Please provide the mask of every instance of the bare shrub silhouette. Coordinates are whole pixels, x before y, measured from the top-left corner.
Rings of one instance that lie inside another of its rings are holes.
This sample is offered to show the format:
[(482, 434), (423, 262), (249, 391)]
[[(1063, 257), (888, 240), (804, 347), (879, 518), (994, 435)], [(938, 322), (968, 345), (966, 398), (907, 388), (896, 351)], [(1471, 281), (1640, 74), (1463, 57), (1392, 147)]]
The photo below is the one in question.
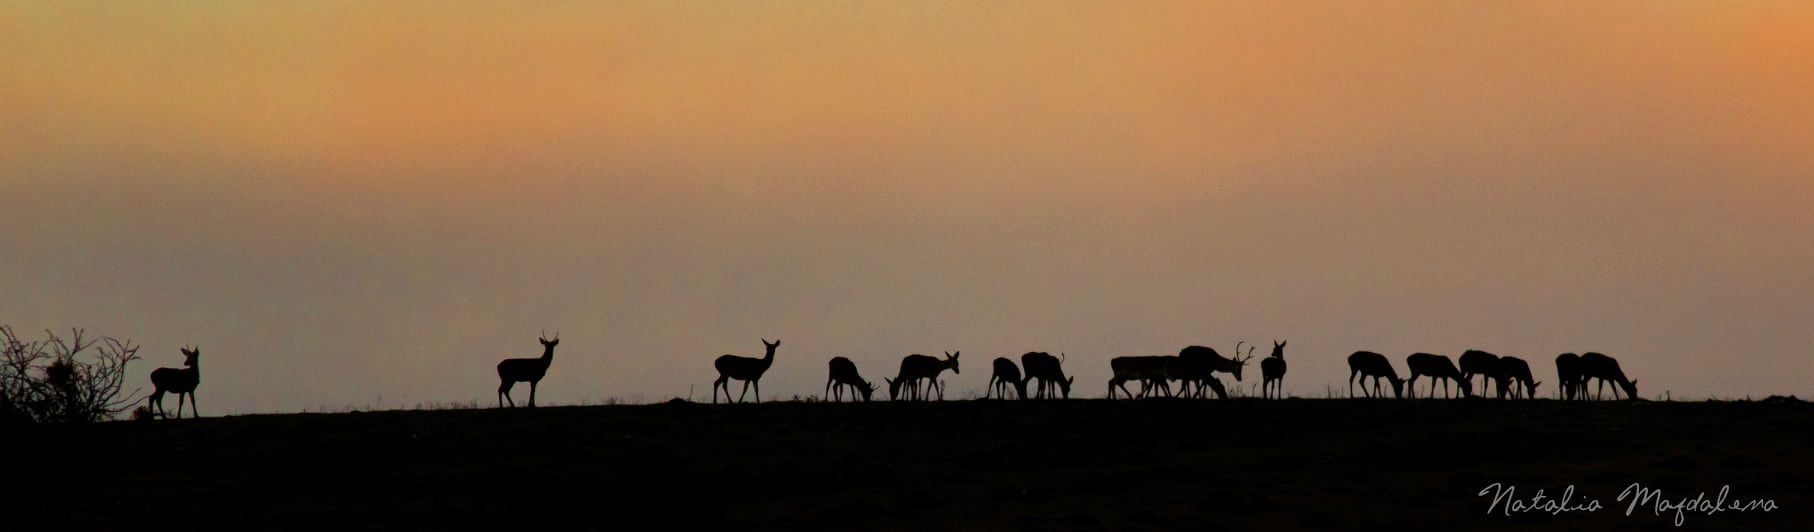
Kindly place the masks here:
[(27, 342), (21, 339), (9, 325), (0, 328), (0, 397), (0, 424), (49, 423), (82, 423), (108, 420), (138, 403), (137, 390), (122, 395), (128, 364), (138, 359), (137, 348), (129, 342), (103, 336), (97, 339), (85, 339), (83, 329), (74, 329), (67, 340), (47, 330), (47, 340)]

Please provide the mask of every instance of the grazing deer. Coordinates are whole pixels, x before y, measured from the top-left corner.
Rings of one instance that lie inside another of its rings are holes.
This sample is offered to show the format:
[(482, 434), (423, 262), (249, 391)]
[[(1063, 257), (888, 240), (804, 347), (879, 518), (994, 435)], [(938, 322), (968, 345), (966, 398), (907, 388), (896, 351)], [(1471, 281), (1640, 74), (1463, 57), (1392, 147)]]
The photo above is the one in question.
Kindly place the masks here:
[(1561, 397), (1566, 400), (1572, 400), (1585, 397), (1585, 381), (1581, 373), (1581, 357), (1573, 353), (1564, 353), (1557, 356), (1555, 361), (1558, 377)]
[(1599, 399), (1608, 381), (1615, 383), (1614, 394), (1616, 400), (1622, 387), (1626, 399), (1638, 399), (1637, 381), (1628, 379), (1622, 371), (1616, 359), (1596, 352), (1589, 352), (1581, 355), (1579, 368), (1582, 379), (1582, 393), (1585, 394), (1585, 383), (1590, 379), (1599, 379), (1594, 398)]
[(1283, 355), (1286, 342), (1275, 341), (1271, 355), (1261, 361), (1261, 367), (1263, 379), (1262, 386), (1262, 398), (1266, 398), (1270, 388), (1273, 397), (1282, 398), (1282, 379), (1287, 369), (1287, 364)]
[(1518, 398), (1521, 385), (1523, 394), (1527, 398), (1535, 399), (1535, 390), (1542, 383), (1534, 381), (1530, 367), (1527, 362), (1517, 357), (1508, 355), (1499, 358), (1496, 371), (1497, 379), (1497, 396), (1503, 398), (1509, 394), (1512, 398)]
[[(1169, 396), (1171, 395), (1168, 382), (1172, 377), (1171, 370), (1178, 357), (1166, 356), (1125, 356), (1112, 358), (1110, 363), (1113, 376), (1108, 382), (1108, 398), (1113, 399), (1117, 397), (1115, 392), (1118, 387), (1127, 398), (1144, 398), (1155, 384)], [(1142, 382), (1142, 390), (1137, 396), (1126, 389), (1125, 382), (1135, 380)]]
[(780, 340), (770, 343), (764, 338), (761, 340), (765, 347), (765, 354), (761, 359), (727, 354), (722, 355), (714, 360), (714, 366), (720, 375), (714, 382), (713, 395), (713, 402), (717, 403), (717, 392), (722, 386), (728, 403), (728, 380), (733, 379), (744, 381), (741, 393), (737, 402), (741, 403), (752, 385), (755, 385), (757, 395), (755, 402), (760, 404), (760, 393), (759, 380), (772, 364), (776, 350), (780, 344)]
[[(1387, 359), (1381, 354), (1368, 351), (1358, 351), (1347, 357), (1351, 372), (1349, 381), (1350, 397), (1353, 397), (1354, 381), (1357, 376), (1361, 377), (1362, 390), (1369, 398), (1383, 395), (1379, 386), (1379, 381), (1382, 377), (1390, 382), (1397, 398), (1403, 398), (1404, 381), (1399, 378)], [(1372, 393), (1367, 393), (1366, 378), (1373, 377), (1373, 389)]]
[(1433, 398), (1436, 382), (1442, 381), (1446, 398), (1451, 396), (1449, 381), (1453, 380), (1465, 397), (1471, 396), (1471, 381), (1466, 378), (1448, 357), (1427, 353), (1415, 353), (1406, 358), (1410, 373), (1408, 384), (1411, 396), (1415, 398), (1415, 381), (1421, 376), (1431, 376), (1431, 390), (1429, 396)]
[(545, 350), (540, 358), (507, 359), (500, 362), (496, 367), (501, 383), (498, 389), (499, 407), (502, 408), (507, 400), (512, 408), (516, 406), (510, 392), (516, 382), (529, 382), (531, 386), (531, 395), (528, 403), (528, 407), (534, 407), (537, 387), (552, 362), (554, 350), (560, 341), (558, 330), (555, 340), (546, 339), (545, 330), (539, 340)]
[(1466, 350), (1459, 359), (1459, 367), (1462, 377), (1470, 382), (1471, 387), (1472, 378), (1477, 375), (1483, 375), (1482, 385), (1483, 395), (1489, 380), (1500, 380), (1498, 373), (1498, 361), (1500, 357), (1491, 353), (1479, 350)]
[(854, 390), (852, 399), (855, 400), (855, 395), (860, 393), (864, 402), (870, 401), (875, 387), (860, 376), (854, 363), (845, 357), (839, 356), (832, 359), (828, 362), (829, 370), (826, 399), (831, 399), (833, 394), (837, 394), (837, 400), (842, 400), (842, 391), (846, 386)]
[(1011, 359), (1004, 357), (998, 357), (993, 360), (993, 371), (990, 381), (990, 389), (986, 391), (984, 398), (988, 398), (990, 393), (994, 393), (996, 397), (1005, 399), (1006, 392), (1011, 388), (1016, 392), (1019, 399), (1026, 400), (1026, 388), (1019, 369)]
[(1245, 341), (1237, 343), (1235, 351), (1236, 357), (1232, 359), (1223, 357), (1212, 348), (1201, 346), (1188, 346), (1179, 352), (1180, 363), (1185, 374), (1185, 393), (1189, 395), (1188, 388), (1192, 383), (1197, 385), (1194, 397), (1204, 397), (1204, 389), (1213, 378), (1213, 372), (1231, 373), (1237, 382), (1242, 381), (1243, 369), (1251, 359), (1254, 347), (1249, 347), (1244, 357), (1240, 350)]
[[(961, 352), (946, 351), (944, 359), (918, 354), (912, 354), (903, 358), (898, 373), (891, 386), (911, 386), (909, 398), (929, 399), (932, 392), (936, 391), (939, 399), (943, 401), (943, 387), (936, 378), (942, 371), (949, 369), (955, 374), (959, 374), (958, 359)], [(920, 389), (920, 380), (927, 380), (927, 389), (924, 393)]]
[(1029, 352), (1021, 356), (1022, 367), (1026, 374), (1023, 379), (1023, 384), (1036, 378), (1041, 381), (1039, 389), (1035, 394), (1035, 398), (1049, 398), (1061, 391), (1063, 398), (1068, 399), (1069, 393), (1075, 377), (1066, 377), (1062, 369), (1062, 358), (1052, 356), (1045, 352)]
[(183, 368), (160, 368), (151, 372), (150, 377), (155, 390), (148, 398), (148, 403), (156, 408), (164, 417), (168, 417), (168, 413), (164, 408), (162, 400), (165, 393), (173, 393), (178, 396), (179, 406), (176, 418), (180, 419), (184, 403), (184, 396), (188, 396), (188, 403), (194, 417), (199, 418), (193, 391), (199, 386), (199, 368), (198, 364), (199, 346), (193, 348), (185, 347), (179, 349), (185, 358)]

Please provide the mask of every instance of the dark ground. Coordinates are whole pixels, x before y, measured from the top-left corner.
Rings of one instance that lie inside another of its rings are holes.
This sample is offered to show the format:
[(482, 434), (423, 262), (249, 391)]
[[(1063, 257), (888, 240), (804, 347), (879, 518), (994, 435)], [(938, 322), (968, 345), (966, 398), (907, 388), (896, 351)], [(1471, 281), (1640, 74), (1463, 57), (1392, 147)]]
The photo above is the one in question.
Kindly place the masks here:
[[(1814, 408), (1800, 404), (1325, 400), (1131, 401), (1075, 400), (1036, 402), (600, 406), (529, 409), (269, 415), (31, 429), (10, 435), (8, 485), (35, 488), (5, 496), (12, 529), (561, 529), (634, 530), (728, 526), (770, 529), (1095, 529), (1451, 528), (1672, 529), (1673, 515), (1626, 514), (1618, 493), (1633, 481), (1661, 489), (1673, 500), (1732, 485), (1734, 499), (1774, 499), (1775, 512), (1687, 513), (1685, 529), (1810, 529), (1814, 497)], [(1573, 483), (1578, 505), (1597, 498), (1605, 508), (1595, 513), (1488, 515), (1479, 491), (1494, 481), (1516, 486), (1523, 501), (1540, 488), (1553, 497)]]

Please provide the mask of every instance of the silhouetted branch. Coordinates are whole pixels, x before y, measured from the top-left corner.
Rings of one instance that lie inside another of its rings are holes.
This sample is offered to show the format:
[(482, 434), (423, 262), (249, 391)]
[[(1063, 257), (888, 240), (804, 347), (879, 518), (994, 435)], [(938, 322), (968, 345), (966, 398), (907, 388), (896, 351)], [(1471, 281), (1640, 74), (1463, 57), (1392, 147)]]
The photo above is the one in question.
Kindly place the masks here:
[(0, 326), (0, 339), (4, 352), (0, 354), (0, 423), (48, 422), (90, 422), (107, 420), (129, 408), (138, 401), (138, 390), (122, 395), (128, 363), (138, 359), (136, 345), (109, 337), (88, 340), (81, 329), (72, 329), (72, 335), (66, 340), (47, 330), (48, 341), (22, 342), (10, 326)]

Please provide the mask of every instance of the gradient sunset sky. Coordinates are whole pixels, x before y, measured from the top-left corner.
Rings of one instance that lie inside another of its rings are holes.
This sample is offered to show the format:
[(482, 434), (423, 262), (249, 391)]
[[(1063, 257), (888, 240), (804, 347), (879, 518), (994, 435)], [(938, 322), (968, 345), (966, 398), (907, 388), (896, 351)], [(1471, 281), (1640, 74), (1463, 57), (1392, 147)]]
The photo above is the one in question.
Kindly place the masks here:
[(1479, 349), (1527, 358), (1551, 395), (1556, 353), (1598, 351), (1618, 357), (1646, 397), (1814, 395), (1814, 7), (1806, 2), (763, 2), (0, 2), (0, 322), (31, 334), (77, 326), (144, 345), (134, 387), (190, 342), (201, 346), (203, 415), (493, 400), (499, 358), (538, 356), (540, 330), (563, 337), (538, 402), (655, 401), (708, 394), (717, 354), (761, 355), (760, 337), (783, 341), (764, 395), (819, 394), (831, 356), (850, 356), (878, 384), (907, 353), (963, 352), (951, 392), (981, 395), (992, 357), (1064, 351), (1082, 397), (1102, 396), (1110, 357), (1289, 339), (1287, 392), (1315, 398), (1346, 383), (1345, 355), (1360, 348), (1388, 354), (1403, 373), (1405, 354)]

